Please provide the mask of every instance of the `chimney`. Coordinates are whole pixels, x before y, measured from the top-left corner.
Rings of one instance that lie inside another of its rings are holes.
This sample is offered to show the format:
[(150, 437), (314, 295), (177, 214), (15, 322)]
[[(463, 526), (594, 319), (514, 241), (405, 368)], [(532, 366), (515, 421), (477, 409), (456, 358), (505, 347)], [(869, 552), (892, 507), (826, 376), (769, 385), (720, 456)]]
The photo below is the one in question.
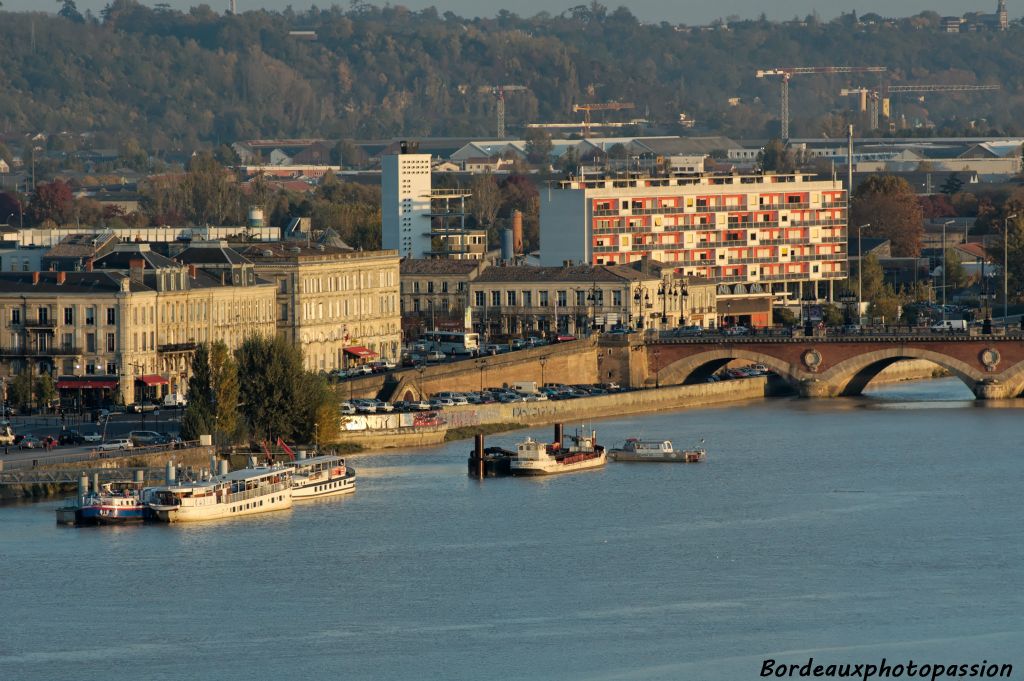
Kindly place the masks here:
[(131, 258), (129, 261), (130, 279), (133, 281), (137, 281), (141, 282), (143, 277), (143, 273), (146, 263), (144, 259), (140, 258)]
[(90, 257), (86, 259), (84, 268), (86, 272), (92, 272), (94, 268), (94, 259)]
[(36, 271), (32, 273), (32, 278), (33, 286), (35, 286), (39, 284), (40, 278), (40, 272)]
[(197, 269), (195, 265), (191, 264), (189, 266), (188, 264), (189, 277), (194, 280), (196, 278), (197, 274)]
[(513, 248), (515, 255), (523, 255), (523, 213), (517, 209), (513, 211), (512, 216)]
[(56, 281), (57, 285), (63, 285), (66, 280), (66, 273), (62, 271), (56, 273)]

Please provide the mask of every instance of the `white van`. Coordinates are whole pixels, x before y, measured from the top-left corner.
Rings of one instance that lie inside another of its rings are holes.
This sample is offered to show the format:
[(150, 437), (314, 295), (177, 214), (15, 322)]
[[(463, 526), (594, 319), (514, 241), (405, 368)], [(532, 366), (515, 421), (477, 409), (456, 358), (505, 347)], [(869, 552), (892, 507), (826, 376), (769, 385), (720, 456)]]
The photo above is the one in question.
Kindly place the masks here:
[(163, 406), (174, 408), (183, 407), (187, 405), (187, 401), (185, 397), (179, 393), (169, 393), (163, 398)]
[(509, 388), (519, 393), (526, 395), (534, 395), (538, 393), (537, 381), (517, 381), (509, 384)]
[(968, 327), (968, 324), (966, 320), (958, 319), (960, 320), (943, 320), (938, 322), (931, 327), (932, 331), (949, 332), (966, 331)]

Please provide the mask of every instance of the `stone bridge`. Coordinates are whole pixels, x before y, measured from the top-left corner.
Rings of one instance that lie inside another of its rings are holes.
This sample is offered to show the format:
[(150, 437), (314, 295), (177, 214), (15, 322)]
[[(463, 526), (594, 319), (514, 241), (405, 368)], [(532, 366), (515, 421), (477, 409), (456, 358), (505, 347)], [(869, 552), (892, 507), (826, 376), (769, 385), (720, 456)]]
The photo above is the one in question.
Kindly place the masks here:
[(632, 385), (653, 384), (692, 384), (705, 382), (711, 374), (736, 359), (764, 365), (786, 381), (804, 397), (856, 396), (879, 373), (895, 362), (912, 359), (929, 361), (961, 379), (979, 399), (1001, 399), (1021, 396), (1024, 391), (1024, 334), (990, 335), (923, 333), (810, 336), (731, 336), (717, 335), (688, 338), (645, 338), (639, 335), (602, 339), (600, 357), (608, 374)]

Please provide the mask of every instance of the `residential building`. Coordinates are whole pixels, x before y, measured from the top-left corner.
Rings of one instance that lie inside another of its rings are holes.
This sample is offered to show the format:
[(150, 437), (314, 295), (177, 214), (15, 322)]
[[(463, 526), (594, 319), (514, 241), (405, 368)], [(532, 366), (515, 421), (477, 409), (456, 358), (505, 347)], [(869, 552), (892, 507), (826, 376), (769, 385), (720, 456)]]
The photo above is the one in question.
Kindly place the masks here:
[(485, 260), (417, 259), (405, 258), (400, 263), (400, 299), (403, 330), (407, 338), (417, 335), (423, 331), (435, 328), (464, 328), (466, 312), (469, 306), (469, 284), (488, 266)]
[[(373, 357), (396, 359), (400, 357), (401, 335), (401, 317), (399, 297), (399, 256), (394, 250), (360, 251), (317, 244), (309, 246), (295, 242), (252, 245), (240, 255), (252, 263), (258, 276), (273, 283), (276, 291), (276, 315), (277, 333), (302, 349), (306, 369), (313, 371), (329, 371), (347, 367), (352, 362)], [(194, 248), (179, 254), (179, 259), (187, 261), (196, 257)]]
[(384, 249), (395, 250), (403, 257), (423, 258), (432, 250), (430, 237), (431, 225), (431, 158), (430, 154), (400, 153), (382, 156), (381, 196), (382, 222), (382, 245)]
[(712, 324), (714, 315), (714, 285), (702, 280), (693, 283), (699, 289), (692, 302), (701, 309), (699, 320), (687, 318), (690, 279), (680, 280), (625, 266), (564, 265), (559, 267), (495, 266), (486, 269), (469, 283), (473, 328), (488, 338), (536, 334), (587, 335), (594, 329), (611, 329), (615, 327), (652, 328), (671, 328), (691, 323)]
[(73, 234), (66, 236), (42, 255), (40, 269), (56, 271), (81, 271), (86, 269), (87, 264), (113, 251), (119, 242), (112, 232), (100, 232), (102, 233)]
[(79, 406), (157, 398), (161, 392), (186, 392), (192, 356), (198, 343), (222, 340), (234, 349), (250, 333), (274, 333), (274, 286), (257, 279), (251, 265), (237, 279), (182, 265), (150, 251), (147, 244), (120, 244), (116, 250), (94, 262), (96, 269), (73, 272), (37, 272), (0, 273), (0, 317), (3, 321), (0, 349), (0, 375), (11, 377), (23, 371), (55, 375), (62, 401)]
[(819, 296), (831, 295), (834, 281), (847, 278), (847, 194), (839, 181), (813, 179), (812, 174), (796, 174), (627, 176), (572, 179), (556, 183), (547, 191), (541, 192), (541, 262), (548, 266), (567, 261), (604, 265), (621, 265), (647, 257), (671, 265), (679, 275), (702, 277), (716, 284), (733, 283), (759, 284), (770, 292), (804, 298), (804, 285)]

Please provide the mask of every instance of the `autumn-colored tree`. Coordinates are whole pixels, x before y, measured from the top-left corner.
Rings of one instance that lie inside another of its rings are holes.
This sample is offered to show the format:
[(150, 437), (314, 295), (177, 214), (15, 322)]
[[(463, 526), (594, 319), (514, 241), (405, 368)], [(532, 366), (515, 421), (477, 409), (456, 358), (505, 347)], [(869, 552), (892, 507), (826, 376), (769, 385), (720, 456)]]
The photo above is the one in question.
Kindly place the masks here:
[(74, 213), (74, 198), (70, 187), (59, 179), (49, 183), (42, 183), (37, 185), (35, 193), (30, 203), (27, 213), (33, 224), (41, 224), (48, 219), (59, 225), (69, 222)]
[(956, 217), (957, 213), (956, 209), (951, 202), (949, 197), (944, 194), (934, 194), (936, 195), (923, 196), (919, 197), (919, 202), (921, 206), (923, 217), (930, 220), (939, 218)]
[(472, 214), (478, 225), (482, 228), (486, 228), (492, 225), (500, 207), (502, 197), (494, 177), (491, 173), (484, 173), (474, 177), (471, 187), (472, 195)]
[(852, 203), (850, 225), (871, 224), (865, 231), (867, 235), (885, 238), (890, 241), (892, 254), (898, 257), (919, 257), (923, 230), (923, 213), (914, 191), (904, 179), (888, 175), (872, 175), (859, 185), (855, 191)]
[(794, 156), (789, 148), (779, 138), (774, 138), (768, 142), (758, 156), (758, 162), (762, 170), (773, 172), (791, 172), (796, 169), (796, 164)]
[(233, 176), (208, 153), (194, 155), (189, 163), (187, 172), (181, 186), (187, 217), (195, 224), (223, 225), (239, 211), (239, 192)]

